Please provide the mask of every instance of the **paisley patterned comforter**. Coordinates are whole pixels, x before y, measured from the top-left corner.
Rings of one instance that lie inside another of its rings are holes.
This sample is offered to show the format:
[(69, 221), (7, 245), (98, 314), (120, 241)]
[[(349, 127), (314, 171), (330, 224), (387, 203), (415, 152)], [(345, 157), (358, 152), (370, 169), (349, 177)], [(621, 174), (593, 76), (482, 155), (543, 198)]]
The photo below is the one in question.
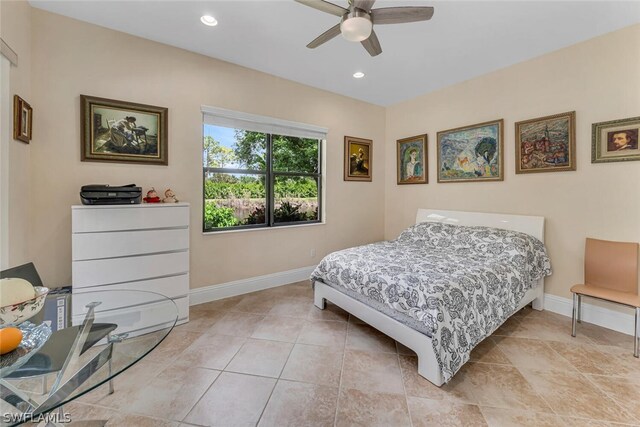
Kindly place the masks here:
[(428, 222), (415, 225), (402, 232), (396, 240), (376, 243), (335, 252), (325, 257), (312, 274), (312, 279), (345, 289), (348, 294), (356, 294), (369, 301), (371, 306), (383, 305), (419, 323), (432, 339), (434, 351), (446, 382), (468, 361), (471, 350), (481, 341), (495, 331), (516, 309), (527, 290), (535, 286), (540, 278), (551, 274), (551, 265), (544, 246), (538, 239), (523, 233), (486, 227), (470, 227)]

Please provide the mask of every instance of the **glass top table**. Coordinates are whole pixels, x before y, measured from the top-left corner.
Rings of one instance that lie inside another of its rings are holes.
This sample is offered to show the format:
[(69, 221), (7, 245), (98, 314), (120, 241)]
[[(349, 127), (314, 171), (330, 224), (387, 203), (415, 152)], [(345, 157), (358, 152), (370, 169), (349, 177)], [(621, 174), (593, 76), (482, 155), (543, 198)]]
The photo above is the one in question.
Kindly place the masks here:
[(0, 426), (11, 426), (37, 419), (109, 381), (109, 392), (113, 393), (112, 379), (142, 359), (161, 343), (174, 327), (178, 318), (178, 311), (174, 301), (154, 292), (122, 290), (109, 290), (68, 294), (71, 310), (71, 325), (51, 332), (51, 321), (42, 320), (48, 306), (55, 314), (58, 303), (58, 295), (48, 296), (44, 307), (39, 314), (17, 326), (23, 330), (24, 347), (1, 356), (0, 365)]

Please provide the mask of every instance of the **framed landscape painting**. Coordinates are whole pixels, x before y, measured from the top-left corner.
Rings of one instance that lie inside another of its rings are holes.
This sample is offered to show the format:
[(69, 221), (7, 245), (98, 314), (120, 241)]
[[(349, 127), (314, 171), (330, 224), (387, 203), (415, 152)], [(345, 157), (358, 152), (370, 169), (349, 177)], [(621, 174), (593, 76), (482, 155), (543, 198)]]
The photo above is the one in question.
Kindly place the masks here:
[(160, 107), (81, 95), (81, 133), (82, 137), (81, 160), (88, 161), (138, 163), (162, 165), (168, 165), (168, 148), (167, 133), (168, 108)]
[(592, 163), (599, 163), (629, 161), (635, 161), (640, 160), (640, 146), (639, 142), (640, 132), (640, 116), (618, 120), (596, 123), (592, 125)]
[(575, 138), (575, 111), (564, 113), (517, 122), (515, 126), (516, 160), (516, 174), (543, 172), (576, 171)]
[(438, 183), (461, 182), (502, 181), (504, 177), (503, 168), (504, 161), (503, 156), (503, 119), (437, 132), (437, 160), (438, 174)]
[(427, 143), (427, 134), (401, 139), (397, 141), (397, 185), (412, 184), (424, 184), (428, 182)]
[(353, 137), (345, 136), (344, 141), (344, 162), (344, 181), (372, 181), (372, 140)]

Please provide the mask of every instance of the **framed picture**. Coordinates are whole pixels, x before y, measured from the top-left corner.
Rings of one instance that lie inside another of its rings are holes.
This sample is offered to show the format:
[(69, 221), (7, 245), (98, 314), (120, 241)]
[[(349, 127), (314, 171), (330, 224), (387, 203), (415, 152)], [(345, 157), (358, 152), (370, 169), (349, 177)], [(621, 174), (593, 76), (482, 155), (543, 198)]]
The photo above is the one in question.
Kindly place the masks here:
[(32, 138), (32, 133), (33, 111), (31, 106), (18, 95), (14, 95), (14, 118), (13, 135), (14, 139), (24, 142), (28, 144)]
[(576, 171), (575, 150), (575, 111), (564, 113), (517, 122), (515, 126), (516, 160), (516, 174), (543, 172)]
[(640, 130), (640, 116), (618, 120), (596, 123), (592, 125), (592, 163), (598, 163), (628, 161), (635, 161), (640, 160), (640, 148), (639, 144)]
[(168, 108), (140, 104), (81, 95), (81, 132), (82, 138), (81, 161), (119, 162), (164, 165), (168, 165), (168, 147), (167, 134)]
[(412, 184), (426, 184), (428, 180), (427, 145), (427, 134), (397, 140), (397, 185)]
[(503, 119), (437, 132), (437, 153), (438, 183), (461, 182), (498, 181), (504, 180), (503, 167), (504, 162), (503, 155)]
[(344, 141), (344, 181), (372, 181), (372, 140), (353, 137), (345, 136)]

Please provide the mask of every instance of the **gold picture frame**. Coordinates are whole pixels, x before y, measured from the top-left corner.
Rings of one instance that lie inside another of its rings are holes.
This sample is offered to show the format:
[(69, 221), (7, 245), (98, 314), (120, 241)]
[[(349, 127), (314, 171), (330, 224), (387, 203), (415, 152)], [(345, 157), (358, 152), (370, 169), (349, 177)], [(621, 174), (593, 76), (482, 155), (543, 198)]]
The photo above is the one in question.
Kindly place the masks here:
[(344, 136), (344, 181), (357, 181), (372, 182), (372, 140), (348, 136)]
[(504, 119), (500, 119), (438, 132), (436, 144), (437, 152), (437, 183), (499, 181), (504, 181), (504, 135), (503, 131), (504, 125)]
[(515, 123), (516, 174), (569, 171), (576, 171), (576, 162), (575, 111), (563, 113), (521, 121)]
[(397, 185), (428, 184), (428, 155), (427, 151), (428, 141), (427, 133), (407, 138), (397, 140)]
[(640, 116), (616, 120), (596, 123), (592, 124), (592, 163), (607, 163), (612, 162), (635, 161), (640, 160)]
[(33, 110), (29, 103), (17, 95), (14, 95), (14, 112), (13, 135), (13, 139), (29, 144), (32, 136)]
[(163, 165), (168, 165), (168, 108), (89, 96), (81, 95), (81, 161), (132, 163)]

